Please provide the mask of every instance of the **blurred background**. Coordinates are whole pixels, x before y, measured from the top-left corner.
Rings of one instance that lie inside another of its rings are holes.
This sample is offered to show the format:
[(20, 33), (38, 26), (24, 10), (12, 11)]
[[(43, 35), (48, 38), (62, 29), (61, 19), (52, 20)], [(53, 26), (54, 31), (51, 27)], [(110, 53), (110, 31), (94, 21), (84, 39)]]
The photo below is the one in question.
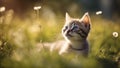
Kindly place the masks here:
[(54, 0), (48, 1), (50, 0), (9, 0), (11, 1), (7, 0), (0, 0), (0, 6), (5, 6), (6, 8), (6, 10), (10, 10), (10, 9), (14, 10), (15, 14), (21, 16), (25, 16), (26, 13), (32, 11), (34, 6), (38, 6), (37, 5), (44, 7), (40, 10), (43, 10), (47, 8), (55, 13), (55, 14), (60, 13), (64, 15), (65, 12), (69, 12), (73, 14), (73, 15), (76, 14), (77, 11), (77, 15), (85, 12), (89, 12), (93, 13), (97, 11), (102, 11), (103, 13), (103, 15), (104, 17), (109, 19), (112, 18), (113, 15), (120, 16), (120, 1), (118, 0), (104, 0), (106, 1), (102, 0), (73, 0), (75, 1), (71, 0), (64, 0), (66, 1), (62, 0), (60, 1)]
[[(119, 37), (120, 31), (120, 1), (118, 0), (59, 0), (9, 0), (0, 0), (0, 68), (29, 68), (41, 68), (70, 68), (99, 68), (119, 68), (120, 66), (120, 35)], [(57, 41), (63, 39), (62, 35), (61, 34), (61, 30), (64, 24), (65, 20), (65, 13), (68, 12), (71, 17), (77, 18), (81, 18), (84, 14), (85, 12), (89, 12), (92, 24), (92, 26), (88, 39), (90, 46), (90, 55), (87, 59), (83, 57), (77, 58), (77, 59), (72, 57), (75, 55), (68, 55), (63, 57), (56, 54), (56, 52), (52, 54), (47, 51), (44, 48), (42, 51), (38, 52), (39, 48), (37, 45), (39, 43), (45, 43), (45, 42), (49, 43)]]

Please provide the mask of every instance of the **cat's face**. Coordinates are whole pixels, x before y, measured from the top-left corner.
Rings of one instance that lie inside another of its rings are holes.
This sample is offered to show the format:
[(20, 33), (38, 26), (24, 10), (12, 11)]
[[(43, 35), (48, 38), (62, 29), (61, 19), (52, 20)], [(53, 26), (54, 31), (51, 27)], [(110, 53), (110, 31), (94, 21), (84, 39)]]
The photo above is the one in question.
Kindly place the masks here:
[(90, 18), (88, 13), (85, 13), (81, 19), (79, 19), (71, 18), (68, 14), (67, 12), (66, 15), (66, 21), (64, 26), (62, 30), (62, 33), (65, 39), (68, 40), (74, 41), (79, 40), (86, 39), (90, 30)]

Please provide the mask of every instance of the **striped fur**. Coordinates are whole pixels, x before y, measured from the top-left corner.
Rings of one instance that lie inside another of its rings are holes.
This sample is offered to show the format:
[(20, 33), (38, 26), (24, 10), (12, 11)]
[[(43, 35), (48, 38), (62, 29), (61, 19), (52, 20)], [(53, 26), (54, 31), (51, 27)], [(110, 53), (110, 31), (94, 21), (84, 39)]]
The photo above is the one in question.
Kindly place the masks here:
[(67, 12), (66, 15), (66, 22), (62, 30), (62, 34), (66, 40), (67, 42), (65, 43), (68, 43), (64, 46), (68, 45), (68, 47), (67, 48), (62, 50), (61, 48), (60, 54), (61, 54), (68, 50), (69, 53), (69, 50), (75, 51), (76, 53), (76, 50), (78, 54), (82, 54), (87, 55), (89, 51), (89, 45), (86, 39), (89, 33), (91, 24), (90, 18), (88, 13), (85, 13), (83, 17), (80, 19), (71, 18), (68, 14)]

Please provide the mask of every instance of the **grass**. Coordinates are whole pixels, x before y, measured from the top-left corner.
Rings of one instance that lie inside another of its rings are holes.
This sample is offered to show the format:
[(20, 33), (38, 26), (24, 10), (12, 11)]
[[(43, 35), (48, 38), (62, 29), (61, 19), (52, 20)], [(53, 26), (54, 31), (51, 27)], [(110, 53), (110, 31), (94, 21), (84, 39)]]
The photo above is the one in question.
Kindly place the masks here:
[(75, 56), (74, 55), (70, 55), (60, 56), (55, 52), (51, 53), (49, 51), (43, 50), (41, 52), (37, 52), (35, 48), (36, 48), (36, 44), (42, 42), (53, 42), (64, 38), (61, 35), (61, 29), (64, 24), (64, 16), (57, 14), (61, 16), (50, 18), (52, 19), (42, 19), (45, 18), (41, 16), (39, 19), (36, 19), (33, 13), (29, 18), (27, 16), (26, 18), (21, 20), (21, 19), (17, 17), (13, 17), (13, 15), (6, 16), (12, 12), (6, 12), (4, 16), (3, 14), (4, 19), (2, 20), (5, 20), (0, 23), (0, 68), (81, 68), (79, 67), (86, 68), (119, 68), (120, 66), (120, 46), (119, 42), (120, 40), (120, 36), (119, 36), (116, 38), (112, 36), (113, 31), (114, 32), (118, 32), (119, 35), (120, 33), (119, 28), (120, 30), (120, 25), (119, 21), (117, 22), (105, 20), (103, 19), (99, 16), (91, 16), (92, 26), (90, 33), (88, 38), (90, 46), (90, 53), (89, 57), (86, 58), (82, 57), (75, 58)]

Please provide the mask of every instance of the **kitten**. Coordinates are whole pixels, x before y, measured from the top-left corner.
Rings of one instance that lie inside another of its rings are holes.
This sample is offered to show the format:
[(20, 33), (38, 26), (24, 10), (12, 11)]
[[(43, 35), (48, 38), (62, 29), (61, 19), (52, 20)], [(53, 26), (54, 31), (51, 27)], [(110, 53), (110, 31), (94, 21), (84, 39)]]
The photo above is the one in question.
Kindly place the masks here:
[(73, 53), (87, 56), (89, 51), (89, 45), (87, 41), (87, 37), (89, 33), (91, 24), (90, 18), (88, 13), (85, 13), (81, 19), (71, 18), (67, 12), (66, 14), (66, 20), (64, 25), (62, 29), (62, 34), (65, 39), (65, 40), (58, 41), (51, 44), (49, 43), (45, 43), (44, 42), (43, 47), (49, 47), (51, 52), (57, 50), (61, 56), (61, 54), (69, 53)]
[(80, 19), (71, 18), (68, 14), (67, 12), (66, 15), (66, 22), (62, 30), (62, 34), (65, 39), (67, 44), (63, 46), (64, 47), (60, 50), (59, 54), (60, 54), (64, 53), (68, 51), (69, 52), (73, 52), (79, 54), (88, 55), (89, 49), (89, 45), (86, 39), (90, 30), (90, 27), (91, 23), (90, 18), (88, 13), (85, 13), (83, 17)]

